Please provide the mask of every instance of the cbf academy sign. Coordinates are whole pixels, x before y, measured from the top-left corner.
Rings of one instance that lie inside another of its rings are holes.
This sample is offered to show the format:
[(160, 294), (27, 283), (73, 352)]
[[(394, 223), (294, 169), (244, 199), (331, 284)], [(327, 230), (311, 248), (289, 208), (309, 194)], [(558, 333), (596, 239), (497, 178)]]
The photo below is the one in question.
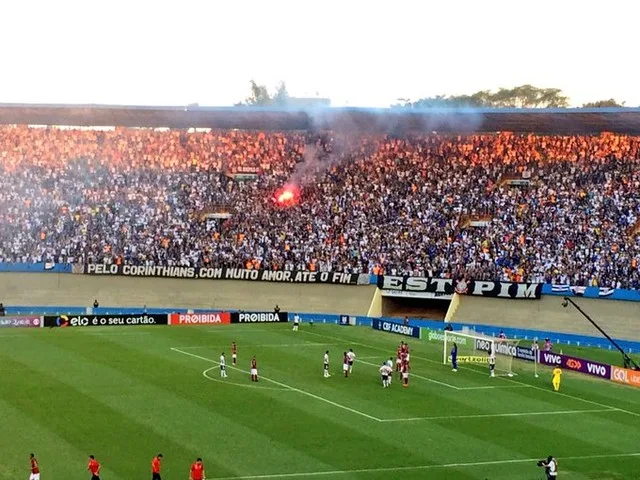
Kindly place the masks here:
[(542, 290), (542, 284), (534, 283), (524, 283), (493, 281), (479, 281), (473, 280), (469, 281), (428, 277), (416, 277), (383, 275), (378, 277), (378, 288), (384, 291), (397, 291), (423, 293), (427, 296), (440, 295), (451, 295), (455, 293), (489, 297), (513, 299), (540, 299)]
[(375, 330), (379, 330), (391, 333), (394, 333), (406, 336), (417, 338), (421, 338), (421, 329), (417, 327), (405, 325), (401, 323), (378, 319), (372, 319), (372, 328)]
[(318, 272), (274, 270), (254, 270), (222, 267), (218, 268), (202, 267), (162, 266), (86, 264), (84, 268), (84, 274), (95, 275), (176, 278), (189, 279), (235, 280), (258, 281), (284, 283), (313, 283), (351, 285), (369, 285), (369, 274), (358, 274), (335, 272)]

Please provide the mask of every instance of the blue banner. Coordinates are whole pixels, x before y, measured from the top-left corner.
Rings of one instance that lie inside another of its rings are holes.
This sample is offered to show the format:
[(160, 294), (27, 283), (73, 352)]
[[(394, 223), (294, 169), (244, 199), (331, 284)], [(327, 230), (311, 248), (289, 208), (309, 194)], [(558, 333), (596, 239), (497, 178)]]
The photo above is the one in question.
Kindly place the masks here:
[(40, 273), (44, 272), (59, 273), (72, 273), (72, 264), (65, 263), (61, 264), (55, 263), (12, 263), (0, 262), (0, 272), (11, 272), (15, 273), (19, 272), (26, 273)]
[(372, 327), (373, 329), (412, 337), (417, 338), (421, 338), (421, 331), (420, 327), (407, 325), (400, 323), (387, 320), (377, 319), (372, 319)]
[(542, 294), (547, 295), (601, 299), (632, 301), (640, 302), (640, 290), (632, 290), (618, 289), (606, 287), (591, 287), (551, 284), (543, 284)]

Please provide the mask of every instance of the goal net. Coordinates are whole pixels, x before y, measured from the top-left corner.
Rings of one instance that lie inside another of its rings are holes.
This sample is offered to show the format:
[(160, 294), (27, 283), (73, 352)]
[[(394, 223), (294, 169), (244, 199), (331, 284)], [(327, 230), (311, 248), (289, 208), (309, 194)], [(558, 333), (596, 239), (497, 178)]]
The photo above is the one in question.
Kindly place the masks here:
[(516, 350), (520, 340), (515, 339), (499, 338), (482, 335), (481, 334), (452, 331), (444, 331), (444, 347), (443, 356), (444, 364), (451, 364), (451, 352), (454, 346), (454, 341), (457, 346), (457, 360), (458, 364), (469, 364), (486, 365), (488, 370), (489, 357), (492, 352), (495, 354), (495, 375), (512, 376), (516, 374), (513, 371), (513, 361), (516, 356)]

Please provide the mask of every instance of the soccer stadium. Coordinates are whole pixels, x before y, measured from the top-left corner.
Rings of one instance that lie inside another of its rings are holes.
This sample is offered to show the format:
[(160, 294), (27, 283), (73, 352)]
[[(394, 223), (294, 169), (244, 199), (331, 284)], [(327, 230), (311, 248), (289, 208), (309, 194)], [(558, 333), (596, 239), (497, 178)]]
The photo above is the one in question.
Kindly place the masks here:
[[(133, 77), (115, 82), (101, 62), (113, 53), (78, 44), (93, 78), (88, 101), (43, 101), (40, 89), (28, 80), (7, 83), (0, 100), (0, 120), (0, 480), (132, 480), (385, 479), (418, 480), (640, 479), (640, 110), (612, 100), (571, 103), (560, 89), (523, 86), (464, 95), (438, 95), (425, 79), (424, 96), (383, 107), (332, 105), (331, 94), (289, 93), (282, 82), (275, 93), (251, 80), (251, 96), (236, 106), (161, 106), (153, 101), (113, 103), (98, 78), (104, 74), (125, 95), (131, 85), (137, 99), (149, 99)], [(211, 58), (192, 41), (193, 52), (175, 53), (165, 72), (190, 68), (188, 91), (204, 84), (192, 54), (220, 68), (230, 53), (216, 44)], [(182, 8), (164, 12), (164, 21), (186, 24), (173, 34), (209, 41), (206, 15), (185, 19)], [(116, 39), (111, 25), (105, 37), (127, 66), (129, 32)], [(311, 20), (282, 28), (300, 36), (316, 28)], [(357, 98), (366, 86), (353, 87), (346, 71), (341, 80)], [(236, 64), (268, 68), (249, 54)], [(291, 47), (285, 63), (294, 63), (304, 45)], [(134, 5), (129, 19), (117, 17), (125, 25), (139, 26)], [(143, 63), (156, 53), (142, 50), (131, 57)], [(162, 91), (172, 90), (148, 61)], [(234, 40), (238, 52), (253, 52), (254, 46)], [(467, 75), (468, 92), (485, 85)], [(612, 91), (625, 91), (622, 82), (610, 79)], [(237, 81), (229, 66), (221, 76)], [(94, 27), (101, 32), (111, 12)], [(52, 33), (46, 22), (33, 29)], [(505, 75), (498, 64), (485, 68)], [(360, 61), (347, 51), (349, 65)], [(393, 76), (404, 67), (391, 64)]]

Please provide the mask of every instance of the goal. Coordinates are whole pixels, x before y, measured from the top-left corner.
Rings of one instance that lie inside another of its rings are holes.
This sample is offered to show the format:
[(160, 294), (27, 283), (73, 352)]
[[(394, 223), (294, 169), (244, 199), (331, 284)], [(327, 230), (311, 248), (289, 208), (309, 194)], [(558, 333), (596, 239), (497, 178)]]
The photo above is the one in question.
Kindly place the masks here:
[(520, 340), (516, 339), (499, 338), (473, 333), (453, 331), (444, 331), (444, 341), (443, 358), (444, 364), (451, 364), (451, 351), (455, 342), (457, 346), (457, 360), (458, 364), (480, 364), (487, 365), (489, 360), (489, 353), (494, 352), (496, 357), (495, 368), (495, 374), (505, 376), (514, 376), (513, 367), (513, 361), (516, 356), (516, 351)]

